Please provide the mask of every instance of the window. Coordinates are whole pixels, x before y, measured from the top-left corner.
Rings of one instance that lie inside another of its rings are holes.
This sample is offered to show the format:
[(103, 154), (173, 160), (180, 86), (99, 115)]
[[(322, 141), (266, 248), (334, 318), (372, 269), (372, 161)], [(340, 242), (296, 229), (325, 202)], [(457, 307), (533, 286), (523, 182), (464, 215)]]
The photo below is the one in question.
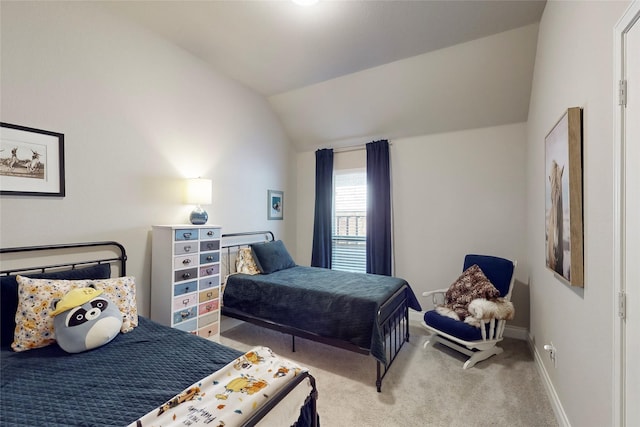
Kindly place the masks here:
[(366, 273), (366, 170), (336, 171), (334, 175), (334, 193), (332, 233), (332, 269), (336, 270)]

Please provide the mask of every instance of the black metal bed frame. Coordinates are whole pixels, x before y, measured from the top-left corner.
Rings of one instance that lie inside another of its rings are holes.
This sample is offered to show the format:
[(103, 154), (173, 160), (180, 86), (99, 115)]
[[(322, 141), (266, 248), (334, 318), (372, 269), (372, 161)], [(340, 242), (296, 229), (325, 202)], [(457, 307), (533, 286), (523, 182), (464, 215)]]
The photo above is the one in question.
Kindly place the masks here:
[[(24, 267), (9, 268), (0, 271), (0, 276), (7, 276), (21, 273), (34, 272), (44, 273), (52, 270), (56, 271), (68, 269), (74, 269), (80, 266), (94, 265), (105, 263), (119, 263), (120, 268), (119, 272), (120, 276), (126, 276), (126, 268), (127, 254), (123, 245), (114, 241), (103, 241), (99, 242), (87, 242), (63, 244), (0, 248), (0, 255), (5, 254), (50, 251), (62, 251), (68, 249), (72, 250), (86, 248), (116, 248), (117, 256), (113, 257), (93, 257), (89, 260)], [(311, 409), (311, 427), (317, 427), (318, 423), (317, 402), (318, 393), (315, 379), (308, 371), (302, 371), (296, 378), (273, 395), (266, 404), (253, 413), (244, 423), (242, 427), (253, 427), (293, 390), (308, 377), (311, 389), (304, 403), (305, 405), (309, 404)]]
[[(376, 391), (381, 392), (382, 380), (386, 375), (404, 343), (409, 341), (410, 337), (409, 330), (409, 317), (407, 293), (408, 286), (405, 285), (394, 293), (379, 309), (376, 318), (384, 338), (383, 346), (387, 362), (383, 364), (376, 359)], [(295, 336), (357, 353), (366, 355), (370, 355), (370, 349), (361, 347), (344, 340), (323, 336), (287, 325), (263, 319), (238, 310), (225, 307), (223, 301), (221, 311), (223, 315), (234, 318), (283, 333), (291, 335), (292, 339), (292, 351), (295, 352)], [(253, 236), (263, 236), (267, 242), (275, 240), (274, 234), (270, 231), (231, 233), (222, 235), (223, 242), (221, 248), (226, 250), (226, 258), (227, 274), (231, 274), (231, 248), (241, 248), (257, 242), (241, 242), (230, 244), (224, 244), (224, 239)], [(388, 313), (384, 318), (383, 313)]]
[(126, 251), (123, 245), (114, 241), (102, 241), (100, 242), (91, 242), (33, 246), (6, 248), (0, 248), (0, 254), (46, 251), (55, 251), (69, 249), (108, 247), (117, 248), (119, 255), (115, 257), (102, 258), (94, 257), (94, 259), (67, 263), (38, 266), (21, 267), (11, 268), (0, 271), (0, 275), (10, 275), (19, 273), (32, 272), (38, 271), (44, 273), (49, 270), (74, 269), (79, 266), (93, 265), (98, 264), (120, 262), (120, 276), (126, 276), (126, 264), (127, 258)]

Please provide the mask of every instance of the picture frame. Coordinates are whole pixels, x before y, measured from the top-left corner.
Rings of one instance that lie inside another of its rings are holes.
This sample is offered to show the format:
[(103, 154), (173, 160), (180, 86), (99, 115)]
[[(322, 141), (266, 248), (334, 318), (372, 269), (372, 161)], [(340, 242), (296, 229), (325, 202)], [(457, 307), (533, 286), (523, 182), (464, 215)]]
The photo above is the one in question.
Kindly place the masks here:
[(64, 142), (64, 134), (40, 129), (0, 122), (0, 195), (35, 196), (42, 196), (65, 197)]
[(583, 130), (582, 118), (583, 110), (579, 106), (567, 109), (545, 138), (545, 254), (546, 267), (555, 273), (557, 277), (573, 286), (584, 287), (583, 230), (583, 204), (582, 187), (583, 183), (582, 156)]
[(268, 213), (268, 220), (283, 220), (284, 200), (284, 192), (275, 190), (268, 190), (268, 207), (267, 205)]

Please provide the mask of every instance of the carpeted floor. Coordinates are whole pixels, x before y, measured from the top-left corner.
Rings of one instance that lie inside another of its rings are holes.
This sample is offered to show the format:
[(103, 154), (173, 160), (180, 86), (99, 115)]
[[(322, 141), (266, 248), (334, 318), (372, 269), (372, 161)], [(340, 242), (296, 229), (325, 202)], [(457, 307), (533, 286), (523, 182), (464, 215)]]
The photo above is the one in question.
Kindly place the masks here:
[(428, 333), (418, 325), (410, 327), (411, 341), (406, 343), (383, 381), (381, 394), (375, 391), (375, 360), (370, 356), (365, 356), (302, 339), (296, 339), (296, 353), (291, 353), (291, 336), (243, 323), (222, 333), (221, 343), (245, 351), (257, 345), (269, 346), (276, 353), (309, 368), (312, 375), (316, 378), (319, 394), (318, 403), (321, 425), (325, 427), (358, 426), (379, 427), (408, 426), (558, 426), (526, 341), (505, 339), (501, 345), (505, 351), (467, 370), (462, 369), (464, 356), (439, 344), (435, 348), (422, 349)]

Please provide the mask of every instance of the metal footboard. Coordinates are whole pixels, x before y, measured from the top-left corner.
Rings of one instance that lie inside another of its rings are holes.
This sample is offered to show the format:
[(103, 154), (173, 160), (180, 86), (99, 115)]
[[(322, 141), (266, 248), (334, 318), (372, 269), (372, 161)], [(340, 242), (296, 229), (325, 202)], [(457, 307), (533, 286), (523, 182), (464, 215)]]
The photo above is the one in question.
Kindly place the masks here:
[[(376, 382), (377, 391), (380, 392), (382, 381), (399, 352), (405, 342), (408, 342), (410, 338), (409, 329), (409, 319), (407, 293), (407, 286), (403, 286), (390, 298), (381, 307), (378, 312), (379, 324), (384, 337), (384, 352), (387, 361), (385, 365), (378, 360), (376, 364), (377, 377)], [(383, 318), (380, 317), (388, 310), (390, 306), (392, 311)]]

